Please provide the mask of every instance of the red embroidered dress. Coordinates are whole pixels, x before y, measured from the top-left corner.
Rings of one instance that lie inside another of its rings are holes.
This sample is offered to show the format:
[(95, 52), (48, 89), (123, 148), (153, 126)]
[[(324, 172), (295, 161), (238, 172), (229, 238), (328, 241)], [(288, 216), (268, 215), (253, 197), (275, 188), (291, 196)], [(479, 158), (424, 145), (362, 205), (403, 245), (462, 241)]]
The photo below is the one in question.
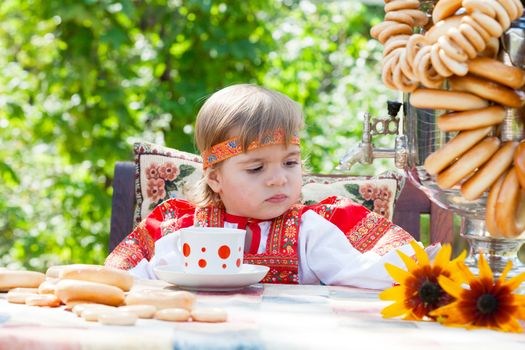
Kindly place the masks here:
[[(298, 251), (299, 231), (302, 214), (310, 209), (337, 226), (345, 234), (352, 246), (362, 253), (371, 250), (382, 255), (395, 248), (406, 244), (413, 239), (409, 234), (383, 217), (345, 198), (339, 197), (329, 197), (318, 204), (306, 206), (302, 205), (295, 205), (282, 215), (271, 221), (265, 251), (258, 254), (256, 248), (244, 253), (244, 263), (270, 266), (270, 271), (261, 282), (270, 283), (299, 283), (298, 273), (299, 259)], [(170, 199), (158, 206), (114, 250), (106, 260), (105, 265), (127, 270), (133, 268), (143, 259), (150, 260), (154, 254), (155, 241), (182, 228), (191, 226), (212, 227), (223, 227), (227, 215), (222, 208), (212, 207), (196, 208), (186, 201), (177, 199)]]

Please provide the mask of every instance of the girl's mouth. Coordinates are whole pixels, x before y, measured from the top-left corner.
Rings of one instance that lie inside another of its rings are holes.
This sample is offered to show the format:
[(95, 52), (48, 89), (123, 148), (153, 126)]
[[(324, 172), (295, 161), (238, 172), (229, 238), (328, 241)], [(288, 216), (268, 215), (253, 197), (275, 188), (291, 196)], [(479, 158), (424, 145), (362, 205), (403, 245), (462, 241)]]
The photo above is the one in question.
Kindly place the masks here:
[(287, 198), (287, 196), (283, 194), (277, 194), (267, 199), (266, 201), (272, 203), (280, 203), (286, 200)]

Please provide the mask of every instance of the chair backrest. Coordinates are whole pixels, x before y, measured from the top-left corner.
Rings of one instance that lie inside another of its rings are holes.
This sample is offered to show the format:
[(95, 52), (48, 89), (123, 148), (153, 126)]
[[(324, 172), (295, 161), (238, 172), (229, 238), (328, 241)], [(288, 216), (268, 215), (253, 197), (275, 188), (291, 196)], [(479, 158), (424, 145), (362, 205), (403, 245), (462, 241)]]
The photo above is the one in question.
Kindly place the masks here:
[[(453, 228), (452, 212), (441, 208), (430, 201), (424, 193), (407, 180), (397, 200), (394, 210), (393, 222), (401, 227), (413, 235), (415, 239), (420, 240), (420, 231), (421, 215), (426, 214), (430, 215), (429, 234), (430, 243), (439, 242), (452, 242), (453, 236)], [(109, 253), (133, 230), (133, 223), (134, 209), (136, 204), (135, 187), (135, 165), (131, 162), (117, 162), (115, 166), (113, 189), (111, 222), (109, 246)]]

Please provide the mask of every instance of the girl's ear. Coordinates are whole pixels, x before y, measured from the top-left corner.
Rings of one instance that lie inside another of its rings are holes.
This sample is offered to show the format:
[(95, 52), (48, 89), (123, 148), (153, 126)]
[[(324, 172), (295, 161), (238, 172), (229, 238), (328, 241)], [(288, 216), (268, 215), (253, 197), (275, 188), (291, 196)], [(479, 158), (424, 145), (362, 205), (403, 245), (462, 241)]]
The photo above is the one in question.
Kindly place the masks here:
[(210, 187), (215, 193), (220, 194), (222, 189), (221, 181), (222, 179), (220, 171), (216, 168), (212, 169), (210, 169), (207, 178), (207, 183)]

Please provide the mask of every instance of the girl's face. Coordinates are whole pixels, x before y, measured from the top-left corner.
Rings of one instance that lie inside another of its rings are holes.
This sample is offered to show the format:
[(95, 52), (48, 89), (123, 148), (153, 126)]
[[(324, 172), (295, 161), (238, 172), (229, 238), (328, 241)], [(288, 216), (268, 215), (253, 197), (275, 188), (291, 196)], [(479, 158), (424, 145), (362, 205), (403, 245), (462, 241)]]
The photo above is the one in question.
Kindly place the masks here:
[(219, 194), (227, 213), (235, 215), (263, 220), (271, 219), (281, 215), (300, 199), (302, 182), (302, 172), (300, 148), (298, 145), (273, 145), (263, 147), (235, 156), (224, 161), (215, 169), (210, 172), (208, 182), (213, 191)]

